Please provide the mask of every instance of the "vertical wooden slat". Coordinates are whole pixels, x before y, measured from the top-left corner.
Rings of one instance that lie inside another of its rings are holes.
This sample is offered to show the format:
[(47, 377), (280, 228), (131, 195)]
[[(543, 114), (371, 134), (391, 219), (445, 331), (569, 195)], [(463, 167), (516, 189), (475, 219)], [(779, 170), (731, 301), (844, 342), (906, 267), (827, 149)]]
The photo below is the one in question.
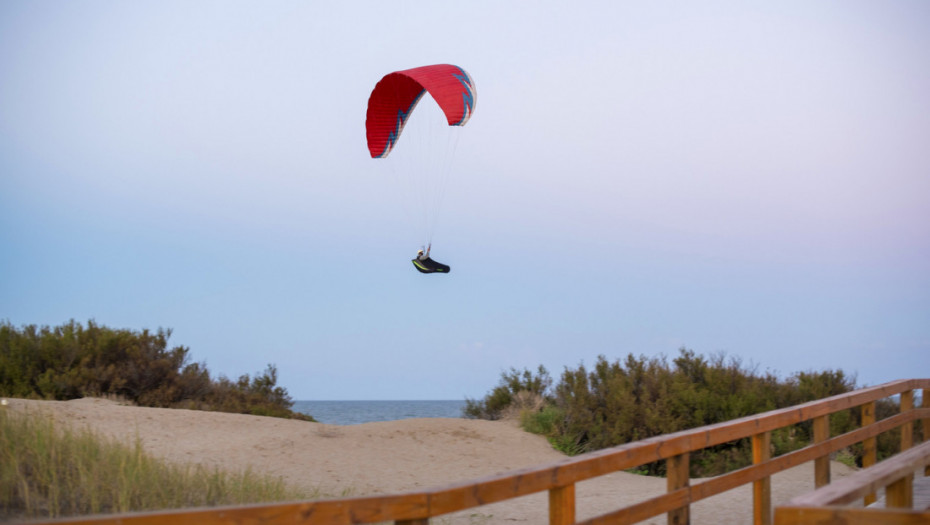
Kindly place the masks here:
[[(754, 525), (772, 525), (771, 495), (771, 480), (769, 476), (753, 482), (753, 521)], [(752, 436), (752, 443), (753, 463), (758, 464), (767, 462), (771, 455), (770, 450), (771, 432), (765, 432)]]
[[(901, 444), (900, 451), (905, 451), (913, 446), (913, 423), (907, 423), (901, 427)], [(913, 410), (914, 406), (913, 404), (914, 394), (913, 390), (907, 390), (909, 391), (902, 392), (900, 398), (900, 412), (904, 413), (908, 411)]]
[(889, 484), (886, 488), (886, 497), (885, 495), (886, 508), (909, 508), (913, 507), (913, 490), (909, 483), (907, 483), (908, 478), (906, 477)]
[[(903, 452), (913, 446), (913, 436), (914, 422), (909, 422), (901, 426), (900, 451)], [(913, 410), (914, 406), (914, 390), (908, 390), (900, 394), (900, 412), (903, 413)], [(909, 474), (901, 480), (904, 486), (903, 490), (907, 495), (907, 501), (912, 500), (913, 488), (913, 474)], [(909, 503), (905, 506), (909, 507), (913, 504)]]
[[(877, 456), (877, 439), (873, 437), (863, 441), (863, 468), (867, 468), (875, 464)], [(862, 427), (864, 428), (875, 423), (875, 401), (861, 405)], [(867, 506), (876, 501), (876, 494), (873, 492), (864, 496), (864, 505)]]
[[(930, 440), (930, 418), (926, 418), (922, 420), (922, 428), (923, 438), (925, 441)], [(928, 394), (930, 394), (930, 389), (922, 389), (922, 396), (921, 408), (930, 408), (930, 399), (928, 399)], [(930, 465), (925, 467), (924, 474), (926, 476), (930, 476)]]
[[(667, 491), (670, 492), (689, 486), (690, 482), (689, 471), (689, 460), (690, 454), (686, 453), (669, 458), (666, 463), (667, 471)], [(686, 525), (690, 524), (690, 504), (671, 511), (667, 515), (667, 521), (668, 525)]]
[[(922, 432), (922, 441), (930, 441), (930, 418), (926, 418), (921, 420)], [(921, 395), (921, 408), (930, 408), (930, 399), (927, 398), (930, 396), (930, 389), (923, 389)]]
[[(829, 454), (814, 460), (815, 472), (815, 489), (824, 486), (830, 483), (831, 474), (830, 469), (830, 461)], [(822, 416), (813, 419), (813, 442), (818, 443), (826, 440), (830, 438), (830, 423), (829, 414)]]
[(549, 490), (549, 521), (550, 525), (569, 525), (575, 523), (575, 485), (571, 484), (566, 486), (556, 487)]

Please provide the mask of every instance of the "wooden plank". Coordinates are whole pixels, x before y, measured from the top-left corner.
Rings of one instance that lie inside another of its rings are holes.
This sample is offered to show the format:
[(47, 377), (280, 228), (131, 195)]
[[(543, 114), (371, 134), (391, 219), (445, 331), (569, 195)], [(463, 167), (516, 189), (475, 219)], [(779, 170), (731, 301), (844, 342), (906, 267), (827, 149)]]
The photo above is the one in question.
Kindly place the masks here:
[[(862, 464), (863, 468), (867, 468), (875, 464), (877, 455), (877, 438), (869, 438), (863, 441), (863, 457)], [(862, 405), (861, 412), (862, 427), (866, 427), (875, 423), (875, 400)], [(868, 506), (876, 501), (876, 494), (872, 492), (864, 495), (864, 505)]]
[[(830, 468), (830, 459), (829, 455), (824, 455), (815, 459), (814, 465), (815, 475), (815, 487), (818, 488), (829, 484), (831, 475)], [(813, 443), (819, 443), (830, 439), (830, 415), (824, 415), (813, 419)]]
[[(667, 477), (667, 492), (671, 493), (675, 491), (690, 486), (689, 462), (690, 454), (686, 453), (669, 458), (666, 463)], [(690, 524), (690, 506), (686, 505), (676, 509), (668, 511), (667, 520), (668, 525), (686, 525)]]
[(566, 463), (562, 462), (516, 470), (502, 474), (480, 478), (433, 489), (427, 491), (430, 503), (430, 516), (435, 516), (514, 498), (551, 489), (561, 483), (561, 470)]
[(867, 494), (887, 485), (930, 463), (930, 440), (873, 466), (868, 469), (864, 469), (812, 492), (795, 497), (790, 501), (789, 506), (812, 507), (848, 504)]
[(917, 511), (874, 509), (834, 507), (804, 507), (786, 506), (775, 509), (775, 525), (834, 525), (838, 524), (849, 525), (925, 525), (930, 522), (930, 511)]
[[(771, 494), (771, 478), (767, 476), (753, 482), (753, 521), (754, 525), (771, 525), (772, 521)], [(752, 436), (752, 445), (753, 465), (759, 465), (768, 462), (771, 457), (771, 432), (764, 432)]]
[(913, 508), (916, 510), (930, 510), (930, 477), (915, 475), (913, 486)]
[(550, 525), (572, 525), (575, 521), (576, 506), (575, 491), (575, 484), (558, 487), (549, 490), (549, 521)]
[(683, 488), (671, 493), (649, 499), (594, 518), (579, 522), (578, 525), (624, 525), (637, 523), (688, 504), (690, 500), (688, 488)]

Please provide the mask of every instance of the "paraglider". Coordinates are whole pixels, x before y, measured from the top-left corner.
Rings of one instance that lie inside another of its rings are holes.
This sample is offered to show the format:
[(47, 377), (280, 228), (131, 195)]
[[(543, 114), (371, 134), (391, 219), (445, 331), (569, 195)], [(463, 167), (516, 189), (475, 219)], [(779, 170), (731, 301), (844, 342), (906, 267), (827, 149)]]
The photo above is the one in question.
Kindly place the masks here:
[[(369, 97), (366, 120), (367, 145), (372, 158), (385, 159), (394, 151), (412, 114), (427, 93), (436, 104), (445, 118), (444, 127), (462, 127), (469, 121), (475, 109), (476, 93), (474, 82), (464, 69), (450, 64), (438, 64), (388, 73), (377, 83)], [(449, 273), (450, 267), (432, 260), (429, 254), (434, 226), (447, 181), (450, 162), (448, 158), (439, 159), (438, 167), (424, 165), (405, 168), (404, 176), (412, 180), (423, 209), (419, 212), (425, 225), (427, 251), (420, 250), (412, 261), (417, 270), (423, 273)], [(416, 161), (435, 156), (437, 147), (413, 144), (425, 150), (411, 155)], [(454, 145), (448, 155), (454, 154)]]
[(433, 260), (430, 257), (430, 250), (431, 246), (428, 246), (425, 253), (423, 249), (419, 250), (416, 258), (412, 260), (412, 262), (417, 270), (423, 273), (449, 273), (451, 267)]

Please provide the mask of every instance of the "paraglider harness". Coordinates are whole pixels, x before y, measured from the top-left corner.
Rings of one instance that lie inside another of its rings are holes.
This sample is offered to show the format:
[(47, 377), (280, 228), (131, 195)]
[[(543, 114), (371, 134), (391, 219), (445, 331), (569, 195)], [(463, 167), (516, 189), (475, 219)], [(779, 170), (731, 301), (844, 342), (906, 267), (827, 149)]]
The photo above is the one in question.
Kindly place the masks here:
[(418, 251), (417, 257), (412, 260), (412, 262), (416, 269), (422, 273), (450, 273), (450, 266), (432, 260), (429, 255), (430, 254), (431, 244), (427, 247), (425, 254), (422, 249)]

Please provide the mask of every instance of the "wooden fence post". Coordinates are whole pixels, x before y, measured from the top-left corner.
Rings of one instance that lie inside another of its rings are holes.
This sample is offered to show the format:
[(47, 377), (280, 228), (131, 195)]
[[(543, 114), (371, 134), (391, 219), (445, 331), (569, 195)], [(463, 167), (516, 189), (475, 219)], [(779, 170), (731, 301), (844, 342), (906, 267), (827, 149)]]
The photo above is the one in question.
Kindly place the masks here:
[[(753, 521), (754, 525), (772, 525), (771, 493), (771, 480), (769, 476), (753, 482)], [(752, 435), (752, 445), (753, 463), (758, 464), (767, 462), (771, 456), (770, 448), (771, 438), (771, 432), (762, 432), (764, 433)]]
[[(815, 488), (819, 488), (830, 483), (831, 476), (830, 465), (830, 456), (828, 454), (814, 460), (815, 474)], [(830, 439), (830, 415), (827, 414), (813, 419), (813, 442), (818, 443)]]
[(549, 521), (550, 525), (572, 525), (575, 521), (575, 484), (567, 485), (553, 488), (549, 490)]
[[(930, 399), (927, 399), (927, 395), (930, 394), (930, 388), (926, 388), (920, 391), (920, 404), (921, 408), (930, 408)], [(923, 432), (924, 441), (930, 441), (930, 419), (921, 419), (921, 429)], [(930, 476), (930, 465), (927, 465), (924, 469), (924, 476)]]
[[(913, 445), (913, 423), (908, 423), (901, 426), (901, 442), (900, 451), (902, 452), (912, 447)], [(908, 391), (902, 392), (900, 396), (900, 412), (904, 413), (913, 409), (914, 391), (909, 389)]]
[[(874, 437), (863, 440), (863, 457), (862, 464), (863, 468), (868, 468), (876, 463), (877, 455), (877, 439)], [(861, 411), (862, 427), (864, 428), (875, 423), (875, 401), (861, 405)], [(864, 505), (867, 506), (876, 501), (876, 494), (874, 492), (867, 494), (864, 498)]]
[(886, 508), (913, 508), (913, 490), (909, 482), (911, 476), (907, 476), (889, 484), (886, 488), (886, 495), (885, 500)]
[[(901, 453), (913, 446), (913, 432), (914, 426), (913, 421), (905, 424), (901, 426), (900, 449)], [(901, 502), (900, 506), (911, 507), (913, 495), (913, 474), (908, 474), (900, 481), (903, 486), (904, 498)], [(901, 393), (900, 398), (900, 412), (903, 413), (913, 410), (914, 406), (914, 390), (909, 390)], [(886, 504), (891, 504), (887, 502), (889, 496), (886, 497)]]
[[(684, 487), (688, 487), (690, 483), (689, 466), (690, 453), (684, 453), (667, 459), (666, 463), (667, 473), (667, 492), (673, 492)], [(667, 521), (668, 525), (690, 525), (690, 503), (684, 506), (668, 512), (667, 517)]]

